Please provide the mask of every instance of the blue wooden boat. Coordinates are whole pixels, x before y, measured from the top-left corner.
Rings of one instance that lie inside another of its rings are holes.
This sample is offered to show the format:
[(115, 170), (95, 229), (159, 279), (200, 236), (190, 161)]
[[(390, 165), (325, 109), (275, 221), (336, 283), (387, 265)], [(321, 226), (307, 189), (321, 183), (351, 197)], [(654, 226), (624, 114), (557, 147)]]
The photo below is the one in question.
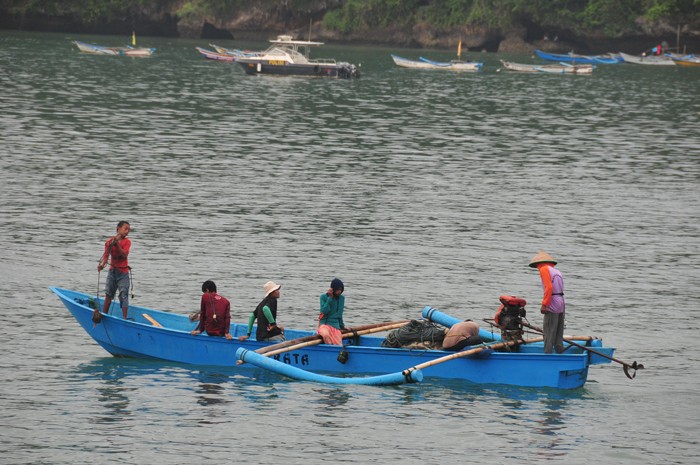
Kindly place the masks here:
[(622, 57), (618, 55), (609, 54), (589, 56), (590, 55), (580, 55), (572, 53), (564, 54), (558, 54), (550, 53), (539, 50), (535, 50), (535, 53), (541, 58), (550, 61), (573, 63), (598, 64), (613, 64), (620, 63), (624, 61)]
[[(155, 359), (188, 364), (237, 367), (237, 352), (255, 351), (271, 344), (254, 340), (238, 341), (237, 336), (247, 334), (247, 324), (232, 324), (230, 333), (235, 337), (231, 342), (224, 338), (189, 334), (197, 325), (185, 315), (161, 311), (130, 305), (127, 321), (122, 319), (120, 310), (115, 304), (108, 315), (104, 315), (100, 324), (95, 325), (91, 320), (95, 303), (102, 309), (103, 301), (91, 295), (61, 288), (51, 287), (76, 320), (97, 343), (113, 356)], [(410, 381), (417, 382), (424, 378), (458, 379), (470, 383), (504, 384), (530, 387), (579, 388), (586, 382), (590, 365), (610, 362), (614, 349), (602, 346), (602, 340), (593, 338), (585, 343), (601, 356), (571, 345), (561, 354), (544, 354), (542, 343), (525, 344), (503, 352), (484, 350), (472, 357), (463, 357), (429, 367), (414, 375)], [(308, 374), (320, 372), (339, 375), (345, 380), (349, 376), (383, 375), (369, 377), (365, 384), (392, 384), (397, 381), (387, 382), (384, 375), (401, 372), (417, 365), (433, 361), (454, 353), (440, 350), (393, 348), (381, 347), (384, 337), (360, 336), (344, 347), (349, 356), (345, 364), (338, 360), (340, 347), (321, 344), (301, 348), (274, 356), (274, 360)], [(425, 306), (421, 316), (447, 327), (462, 321)], [(491, 344), (503, 342), (500, 335), (482, 328), (479, 335)], [(290, 330), (284, 330), (288, 340), (313, 335), (312, 331)], [(236, 368), (244, 370), (257, 369), (249, 363)], [(368, 382), (372, 377), (385, 382)]]

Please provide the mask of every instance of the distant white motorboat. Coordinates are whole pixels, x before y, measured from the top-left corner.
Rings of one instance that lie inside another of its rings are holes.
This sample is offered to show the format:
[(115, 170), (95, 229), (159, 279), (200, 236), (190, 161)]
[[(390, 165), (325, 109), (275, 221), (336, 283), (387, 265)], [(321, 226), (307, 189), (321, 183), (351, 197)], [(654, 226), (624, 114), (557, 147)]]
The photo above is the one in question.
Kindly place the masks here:
[(295, 40), (290, 36), (282, 35), (275, 39), (269, 41), (273, 44), (266, 51), (244, 55), (236, 55), (236, 62), (241, 65), (246, 74), (253, 75), (261, 74), (315, 76), (322, 77), (349, 78), (359, 78), (361, 74), (359, 67), (347, 62), (338, 62), (334, 59), (309, 59), (309, 48), (323, 46), (322, 42)]

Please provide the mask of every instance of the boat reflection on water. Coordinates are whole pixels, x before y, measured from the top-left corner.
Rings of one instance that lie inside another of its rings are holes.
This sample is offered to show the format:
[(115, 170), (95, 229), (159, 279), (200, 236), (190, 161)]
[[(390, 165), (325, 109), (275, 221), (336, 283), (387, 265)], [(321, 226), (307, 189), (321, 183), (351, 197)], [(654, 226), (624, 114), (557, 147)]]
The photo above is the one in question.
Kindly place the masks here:
[(438, 398), (445, 399), (445, 402), (460, 401), (482, 401), (490, 398), (497, 399), (510, 408), (518, 408), (528, 404), (546, 401), (558, 401), (565, 402), (571, 400), (583, 400), (590, 397), (590, 391), (585, 387), (569, 390), (564, 390), (556, 388), (536, 387), (524, 387), (511, 385), (466, 383), (462, 381), (451, 379), (434, 379), (426, 378), (421, 384), (420, 390), (416, 390), (414, 394), (428, 398)]

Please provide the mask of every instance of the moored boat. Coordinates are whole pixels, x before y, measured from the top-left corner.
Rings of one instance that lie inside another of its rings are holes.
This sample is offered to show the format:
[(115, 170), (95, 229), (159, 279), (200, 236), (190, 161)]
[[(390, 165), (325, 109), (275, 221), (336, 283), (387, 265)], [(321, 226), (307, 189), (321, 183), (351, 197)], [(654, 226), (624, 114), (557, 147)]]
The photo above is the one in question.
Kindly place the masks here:
[(482, 67), (484, 63), (478, 62), (473, 62), (458, 60), (452, 60), (448, 62), (441, 62), (428, 59), (423, 57), (419, 57), (419, 61), (420, 60), (429, 64), (434, 67), (431, 69), (442, 69), (456, 71), (479, 71)]
[(253, 56), (258, 56), (261, 52), (252, 51), (248, 50), (232, 49), (226, 48), (212, 43), (208, 44), (218, 53), (224, 55), (231, 55), (236, 57)]
[(653, 55), (643, 56), (631, 55), (626, 53), (620, 52), (621, 57), (625, 60), (623, 62), (643, 65), (662, 66), (673, 66), (677, 64), (671, 57), (663, 55)]
[(125, 56), (136, 57), (150, 57), (155, 53), (156, 49), (154, 48), (146, 48), (142, 47), (138, 48), (128, 47), (123, 48), (119, 50), (121, 55)]
[(208, 44), (213, 48), (215, 52), (224, 55), (237, 55), (236, 50), (226, 48), (212, 43)]
[(672, 57), (672, 58), (675, 63), (680, 66), (687, 67), (696, 67), (700, 66), (700, 57), (692, 56), (685, 57), (678, 57), (680, 58)]
[(478, 71), (482, 68), (483, 63), (479, 62), (473, 62), (458, 60), (452, 60), (448, 62), (441, 62), (428, 59), (423, 57), (419, 57), (419, 60), (412, 60), (395, 55), (392, 54), (391, 56), (395, 64), (400, 67), (419, 69), (435, 69), (455, 71), (469, 71), (473, 72)]
[(80, 52), (88, 54), (117, 56), (120, 52), (116, 49), (97, 45), (89, 44), (83, 42), (77, 41), (72, 42), (77, 46)]
[(545, 52), (541, 50), (535, 50), (535, 53), (541, 58), (549, 61), (564, 62), (575, 64), (614, 64), (623, 62), (622, 57), (616, 54), (588, 55), (583, 55), (575, 54), (571, 52), (567, 54), (558, 54)]
[(422, 69), (431, 69), (435, 68), (431, 64), (424, 61), (416, 60), (412, 60), (395, 55), (391, 54), (392, 59), (397, 66), (405, 68)]
[(345, 78), (360, 78), (360, 71), (358, 67), (347, 62), (338, 62), (334, 59), (309, 59), (309, 48), (323, 46), (322, 42), (294, 40), (288, 34), (269, 41), (273, 44), (265, 51), (244, 56), (237, 56), (236, 62), (240, 64), (245, 72), (250, 75), (264, 74), (281, 75), (294, 75)]
[(589, 64), (571, 65), (566, 63), (554, 64), (524, 64), (505, 61), (501, 60), (503, 65), (506, 70), (517, 72), (532, 73), (568, 74), (591, 75), (595, 65)]
[[(303, 347), (274, 356), (276, 360), (305, 371), (357, 375), (397, 373), (416, 366), (432, 363), (436, 364), (422, 369), (422, 377), (455, 379), (470, 383), (503, 384), (534, 387), (579, 388), (586, 382), (590, 364), (608, 363), (615, 349), (603, 346), (600, 339), (588, 338), (586, 344), (604, 357), (570, 344), (562, 354), (544, 354), (542, 343), (522, 344), (503, 352), (483, 350), (471, 357), (463, 357), (437, 364), (453, 351), (381, 347), (385, 338), (363, 335), (352, 339), (352, 343), (344, 347), (348, 356), (344, 363), (338, 359), (340, 347), (322, 344)], [(103, 300), (84, 293), (52, 287), (52, 291), (56, 294), (81, 326), (97, 343), (114, 356), (155, 359), (188, 364), (236, 367), (236, 352), (240, 349), (253, 351), (268, 347), (269, 343), (250, 340), (238, 341), (237, 336), (247, 334), (247, 324), (232, 324), (230, 330), (233, 340), (205, 335), (194, 336), (189, 333), (198, 325), (185, 315), (134, 306), (130, 306), (127, 320), (113, 314), (103, 315), (101, 323), (95, 325), (92, 321), (93, 307), (101, 308)], [(423, 317), (448, 327), (460, 321), (427, 306), (422, 313)], [(488, 343), (504, 343), (500, 335), (482, 328), (479, 335)], [(285, 329), (287, 340), (313, 336), (313, 331)]]
[(74, 41), (74, 43), (82, 53), (98, 55), (118, 56), (147, 57), (152, 55), (157, 50), (154, 48), (145, 48), (141, 47), (137, 48), (129, 46), (123, 47), (108, 47), (86, 43), (78, 41)]
[(235, 62), (236, 58), (233, 54), (224, 54), (197, 47), (194, 48), (205, 58), (210, 60), (228, 62)]

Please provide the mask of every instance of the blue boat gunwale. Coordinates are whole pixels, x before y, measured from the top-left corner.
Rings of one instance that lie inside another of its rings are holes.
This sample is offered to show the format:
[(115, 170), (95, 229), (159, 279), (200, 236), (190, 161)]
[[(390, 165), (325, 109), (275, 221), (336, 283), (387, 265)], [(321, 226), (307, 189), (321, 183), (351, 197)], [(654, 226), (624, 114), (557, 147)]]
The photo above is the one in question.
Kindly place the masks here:
[[(196, 328), (199, 323), (190, 321), (188, 315), (149, 308), (140, 306), (130, 305), (129, 314), (133, 320), (125, 320), (119, 316), (115, 316), (111, 314), (103, 314), (103, 318), (110, 319), (112, 323), (127, 325), (137, 325), (141, 328), (156, 332), (165, 332), (183, 336), (192, 337), (190, 332)], [(436, 352), (444, 355), (452, 352), (439, 349), (382, 347), (381, 343), (386, 338), (375, 336), (364, 335), (359, 337), (362, 344), (350, 344), (346, 342), (346, 346), (353, 349), (364, 348), (406, 352)], [(77, 300), (92, 299), (93, 297), (87, 294), (53, 286), (49, 288), (60, 297), (64, 298), (81, 307), (91, 315), (93, 310), (86, 302)], [(515, 353), (519, 355), (530, 353), (541, 355), (552, 355), (541, 353), (543, 345), (542, 341), (521, 346), (518, 352), (497, 352), (493, 355)], [(480, 336), (487, 342), (497, 342), (502, 340), (501, 336), (493, 331), (480, 328)], [(314, 330), (291, 330), (286, 330), (287, 340), (303, 337), (315, 334)], [(247, 324), (241, 323), (231, 323), (231, 333), (235, 340), (236, 336), (247, 335)], [(608, 347), (603, 347), (601, 339), (593, 339), (589, 345), (597, 350), (613, 349)], [(247, 340), (239, 343), (254, 344), (264, 347), (272, 344), (268, 342), (255, 341), (254, 336)], [(196, 337), (205, 337), (217, 342), (228, 343), (232, 342), (220, 337), (212, 337), (204, 333)], [(572, 348), (570, 352), (556, 355), (582, 355), (584, 350)], [(146, 314), (155, 319), (163, 327), (157, 327), (141, 315)], [(168, 320), (175, 320), (182, 329), (166, 325)], [(94, 299), (98, 301), (101, 309), (104, 300), (95, 296)], [(423, 310), (424, 316), (431, 307), (426, 306)], [(113, 300), (112, 309), (117, 304)], [(333, 345), (326, 346), (331, 348), (338, 347)], [(318, 348), (326, 345), (319, 343)], [(452, 324), (444, 324), (448, 327)]]
[[(165, 332), (180, 336), (194, 337), (189, 333), (198, 326), (198, 322), (189, 320), (188, 315), (133, 305), (129, 305), (129, 320), (125, 320), (120, 316), (116, 316), (111, 313), (116, 310), (117, 302), (113, 300), (109, 314), (102, 314), (103, 319), (107, 319), (112, 324), (128, 326), (136, 325), (140, 328), (159, 333)], [(92, 314), (93, 309), (84, 299), (94, 299), (102, 310), (104, 302), (102, 298), (79, 292), (52, 286), (50, 289), (63, 300), (64, 299)], [(247, 334), (247, 324), (239, 323), (231, 323), (231, 335), (235, 337)], [(314, 331), (294, 330), (288, 330), (291, 339), (314, 334)], [(214, 337), (203, 333), (195, 337), (203, 337), (217, 342), (228, 343), (232, 342), (220, 337)], [(245, 343), (250, 344), (256, 344), (262, 347), (270, 345), (270, 343), (256, 341), (253, 336)], [(157, 327), (142, 315), (147, 314), (163, 327)], [(174, 327), (167, 322), (175, 323), (178, 327)], [(255, 325), (252, 333), (255, 334)]]
[(569, 54), (551, 53), (536, 49), (535, 52), (540, 58), (550, 61), (566, 61), (576, 63), (587, 63), (610, 64), (617, 64), (623, 62), (622, 58), (610, 55), (591, 55)]

